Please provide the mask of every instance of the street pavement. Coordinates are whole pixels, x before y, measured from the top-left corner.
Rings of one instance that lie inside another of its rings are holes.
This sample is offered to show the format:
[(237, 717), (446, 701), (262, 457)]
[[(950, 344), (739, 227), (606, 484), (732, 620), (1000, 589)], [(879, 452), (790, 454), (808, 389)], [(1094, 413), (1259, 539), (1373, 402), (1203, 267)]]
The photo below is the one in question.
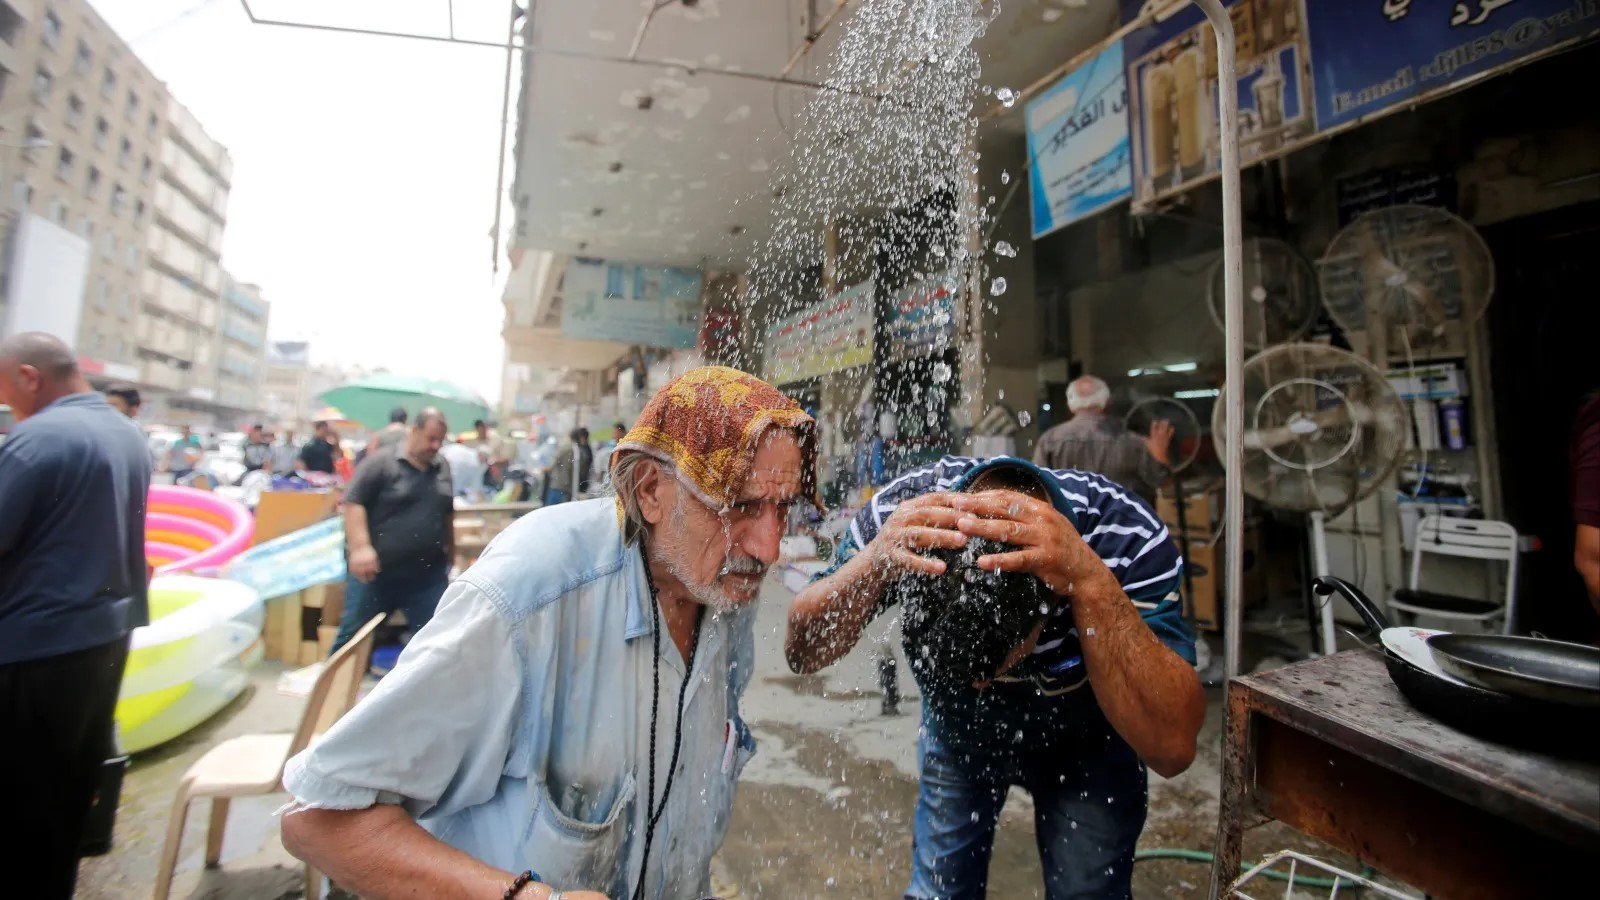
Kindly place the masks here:
[[(874, 647), (899, 649), (881, 622), (846, 659), (820, 674), (803, 677), (790, 674), (781, 654), (789, 592), (774, 576), (761, 594), (757, 630), (757, 669), (741, 708), (759, 741), (759, 752), (744, 771), (727, 840), (714, 865), (714, 886), (721, 898), (898, 898), (907, 883), (916, 780), (917, 703), (915, 685), (901, 664), (901, 714), (882, 716)], [(274, 690), (280, 668), (264, 664), (253, 672), (253, 688), (223, 714), (186, 737), (136, 759), (125, 782), (113, 854), (84, 861), (78, 897), (94, 900), (143, 896), (154, 880), (174, 788), (186, 767), (217, 742), (238, 734), (293, 729), (302, 702)], [(286, 798), (276, 795), (233, 802), (220, 869), (202, 868), (207, 805), (192, 804), (173, 897), (191, 900), (298, 897), (299, 867), (281, 846), (275, 812)], [(1218, 784), (1219, 692), (1213, 690), (1199, 757), (1192, 769), (1172, 781), (1151, 775), (1150, 815), (1142, 846), (1211, 850)], [(1014, 790), (999, 829), (991, 870), (990, 897), (1042, 897), (1041, 878), (1028, 797)], [(1135, 894), (1153, 897), (1199, 897), (1206, 891), (1207, 866), (1189, 862), (1155, 861), (1136, 866)], [(1318, 853), (1318, 846), (1270, 825), (1253, 833), (1245, 848), (1250, 855), (1290, 847)]]

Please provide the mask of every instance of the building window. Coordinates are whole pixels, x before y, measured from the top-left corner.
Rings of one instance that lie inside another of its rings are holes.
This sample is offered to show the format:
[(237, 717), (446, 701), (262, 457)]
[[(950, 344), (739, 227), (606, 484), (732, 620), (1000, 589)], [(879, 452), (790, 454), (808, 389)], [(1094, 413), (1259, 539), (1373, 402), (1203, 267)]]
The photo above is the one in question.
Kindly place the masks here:
[(136, 201), (133, 221), (135, 226), (142, 226), (145, 215), (146, 206), (143, 200)]
[(62, 21), (53, 10), (49, 10), (43, 16), (41, 22), (41, 39), (48, 47), (56, 48), (61, 40)]
[(147, 135), (154, 136), (158, 130), (159, 124), (159, 118), (153, 110), (149, 115), (147, 121)]
[(115, 184), (111, 194), (110, 206), (111, 212), (115, 215), (119, 215), (124, 207), (126, 202), (126, 192), (120, 184)]
[(131, 141), (127, 138), (123, 138), (120, 143), (119, 158), (119, 165), (126, 166), (131, 162), (132, 154), (132, 146)]
[(139, 107), (139, 99), (137, 94), (134, 90), (130, 88), (127, 94), (125, 106), (125, 117), (131, 120), (135, 118)]
[(58, 157), (57, 176), (64, 179), (69, 178), (75, 162), (75, 157), (71, 150), (64, 146), (59, 149)]
[(85, 239), (92, 240), (94, 235), (95, 227), (92, 219), (87, 215), (80, 218), (78, 229), (79, 232)]
[(82, 99), (75, 94), (69, 96), (68, 106), (66, 118), (66, 122), (69, 127), (78, 127), (82, 120), (85, 109)]
[(101, 183), (101, 174), (97, 167), (91, 166), (89, 167), (85, 186), (85, 194), (88, 198), (92, 199), (96, 197)]
[(141, 182), (148, 183), (153, 173), (153, 160), (147, 155), (142, 158), (140, 173), (140, 178)]
[(93, 67), (93, 52), (87, 43), (80, 38), (77, 43), (77, 47), (74, 68), (77, 73), (87, 75)]
[(24, 178), (18, 177), (14, 182), (12, 195), (14, 206), (21, 208), (30, 207), (34, 192), (33, 189)]
[(54, 76), (46, 69), (40, 66), (36, 72), (33, 94), (35, 100), (40, 103), (47, 103), (53, 91)]
[(136, 270), (140, 261), (140, 250), (135, 242), (130, 242), (124, 246), (125, 254), (125, 263), (130, 270)]
[(52, 199), (47, 208), (47, 217), (59, 225), (64, 226), (67, 216), (67, 212), (65, 204), (58, 199)]
[(118, 248), (118, 241), (114, 232), (107, 232), (104, 236), (102, 247), (102, 255), (108, 259), (114, 259)]
[(117, 82), (117, 78), (114, 72), (108, 67), (105, 72), (102, 80), (101, 93), (103, 99), (110, 100), (115, 92)]
[(103, 149), (108, 141), (110, 132), (108, 122), (102, 117), (97, 117), (95, 126), (94, 145), (97, 149)]

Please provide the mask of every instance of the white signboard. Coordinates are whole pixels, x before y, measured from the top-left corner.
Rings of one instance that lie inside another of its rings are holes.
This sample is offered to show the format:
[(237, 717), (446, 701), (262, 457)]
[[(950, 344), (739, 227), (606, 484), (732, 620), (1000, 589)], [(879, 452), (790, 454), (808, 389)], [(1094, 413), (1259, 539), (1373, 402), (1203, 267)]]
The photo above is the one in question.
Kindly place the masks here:
[(89, 243), (78, 235), (40, 216), (26, 213), (19, 223), (7, 294), (10, 299), (4, 333), (43, 332), (55, 336), (71, 347), (76, 347), (90, 251)]

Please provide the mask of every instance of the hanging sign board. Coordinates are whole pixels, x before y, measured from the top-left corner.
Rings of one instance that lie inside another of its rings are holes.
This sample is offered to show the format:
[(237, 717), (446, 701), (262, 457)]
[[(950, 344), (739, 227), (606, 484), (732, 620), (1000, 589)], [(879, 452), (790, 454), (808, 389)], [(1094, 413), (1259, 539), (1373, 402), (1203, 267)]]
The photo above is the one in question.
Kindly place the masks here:
[(1535, 52), (1585, 36), (1600, 28), (1600, 4), (1585, 0), (1323, 0), (1308, 0), (1310, 47), (1315, 66), (1315, 105), (1318, 128), (1328, 130), (1512, 63)]
[(906, 360), (944, 351), (953, 346), (956, 329), (955, 295), (957, 283), (953, 273), (944, 272), (903, 288), (895, 297), (892, 313), (886, 331), (889, 359)]
[[(1131, 32), (1123, 41), (1132, 111), (1130, 126), (1136, 203), (1142, 203), (1186, 188), (1219, 172), (1220, 162), (1217, 55), (1214, 32), (1197, 6), (1187, 5), (1165, 20)], [(1244, 165), (1269, 157), (1315, 133), (1312, 108), (1311, 65), (1302, 0), (1232, 0), (1226, 2), (1236, 33), (1237, 69), (1227, 88), (1237, 91), (1239, 110), (1239, 154)], [(1124, 23), (1134, 20), (1141, 10), (1142, 0), (1120, 0)], [(1353, 0), (1333, 0), (1342, 8)]]
[(788, 383), (864, 365), (872, 360), (874, 315), (872, 306), (874, 281), (868, 280), (792, 315), (779, 320), (766, 329), (764, 353), (766, 379), (774, 384)]
[(1108, 46), (1027, 104), (1026, 115), (1033, 236), (1035, 240), (1065, 225), (1126, 199), (1133, 192), (1128, 142), (1127, 85), (1121, 43)]
[(662, 266), (645, 266), (575, 258), (568, 264), (562, 281), (562, 334), (566, 338), (613, 341), (650, 347), (687, 349), (695, 347), (700, 331), (702, 274), (696, 270)]

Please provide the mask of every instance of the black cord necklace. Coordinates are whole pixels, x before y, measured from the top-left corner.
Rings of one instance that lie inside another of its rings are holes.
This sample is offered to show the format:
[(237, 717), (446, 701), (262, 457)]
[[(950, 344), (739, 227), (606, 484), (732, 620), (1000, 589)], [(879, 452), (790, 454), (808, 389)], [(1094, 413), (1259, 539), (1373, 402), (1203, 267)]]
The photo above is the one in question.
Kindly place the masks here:
[(649, 564), (641, 542), (641, 556), (651, 600), (653, 643), (652, 691), (652, 713), (650, 722), (647, 800), (646, 812), (647, 817), (640, 871), (633, 896), (634, 900), (643, 899), (653, 838), (659, 820), (664, 813), (677, 768), (682, 743), (684, 707), (688, 685), (692, 675), (703, 623), (704, 609), (697, 610), (695, 624), (680, 690), (672, 756), (659, 801), (655, 799), (657, 729), (659, 709), (661, 651), (661, 627), (658, 592), (650, 573)]

